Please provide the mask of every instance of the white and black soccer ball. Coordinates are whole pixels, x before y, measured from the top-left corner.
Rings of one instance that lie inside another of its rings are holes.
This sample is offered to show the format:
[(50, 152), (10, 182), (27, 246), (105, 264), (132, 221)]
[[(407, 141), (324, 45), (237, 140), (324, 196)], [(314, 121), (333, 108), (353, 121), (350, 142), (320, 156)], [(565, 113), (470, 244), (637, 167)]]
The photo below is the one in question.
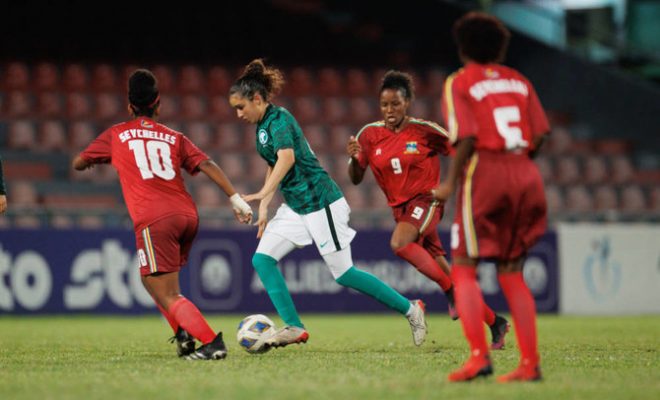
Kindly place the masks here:
[(265, 345), (265, 341), (273, 335), (276, 330), (274, 322), (263, 314), (256, 314), (245, 317), (238, 325), (237, 338), (239, 345), (249, 353), (264, 353), (271, 349)]

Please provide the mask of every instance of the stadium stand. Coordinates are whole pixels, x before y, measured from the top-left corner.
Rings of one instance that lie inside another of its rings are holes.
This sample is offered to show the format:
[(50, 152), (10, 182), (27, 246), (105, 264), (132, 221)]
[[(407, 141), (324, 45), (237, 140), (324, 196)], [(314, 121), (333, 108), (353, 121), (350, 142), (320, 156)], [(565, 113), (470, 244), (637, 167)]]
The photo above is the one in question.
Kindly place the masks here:
[[(124, 79), (136, 66), (126, 65), (38, 62), (33, 65), (11, 60), (1, 66), (1, 100), (0, 149), (10, 190), (10, 213), (0, 219), (0, 226), (69, 228), (124, 224), (127, 219), (115, 173), (110, 166), (101, 166), (82, 173), (72, 174), (69, 170), (70, 158), (82, 149), (103, 129), (126, 118)], [(553, 129), (547, 144), (536, 160), (545, 183), (551, 221), (572, 220), (658, 220), (660, 213), (660, 171), (653, 157), (637, 162), (634, 146), (627, 140), (585, 136), (566, 113), (554, 110), (551, 115)], [(391, 215), (385, 199), (370, 173), (360, 187), (353, 187), (347, 179), (345, 148), (348, 137), (356, 134), (362, 126), (380, 118), (375, 95), (384, 69), (357, 67), (297, 67), (285, 70), (288, 85), (275, 102), (289, 108), (298, 119), (321, 163), (344, 190), (358, 224), (365, 226), (388, 226)], [(187, 134), (194, 142), (213, 157), (243, 192), (258, 189), (263, 181), (265, 165), (255, 151), (254, 127), (238, 121), (225, 96), (239, 69), (223, 65), (206, 66), (158, 64), (149, 67), (158, 75), (161, 94), (160, 121)], [(418, 93), (409, 114), (439, 122), (442, 84), (447, 75), (445, 69), (434, 67), (412, 71)], [(224, 196), (210, 185), (193, 178), (190, 182), (191, 192), (198, 202), (205, 226), (226, 226), (233, 218)], [(454, 207), (453, 200), (445, 208), (444, 227), (449, 225)]]

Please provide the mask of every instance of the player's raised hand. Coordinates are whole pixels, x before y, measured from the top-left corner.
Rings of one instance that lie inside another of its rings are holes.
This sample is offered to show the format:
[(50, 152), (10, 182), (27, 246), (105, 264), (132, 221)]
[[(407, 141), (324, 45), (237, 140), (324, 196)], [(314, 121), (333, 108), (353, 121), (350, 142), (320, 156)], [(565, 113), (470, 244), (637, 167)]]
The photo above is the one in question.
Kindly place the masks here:
[(347, 152), (349, 156), (353, 158), (357, 158), (358, 155), (361, 151), (361, 147), (355, 136), (350, 136), (349, 140), (347, 144)]

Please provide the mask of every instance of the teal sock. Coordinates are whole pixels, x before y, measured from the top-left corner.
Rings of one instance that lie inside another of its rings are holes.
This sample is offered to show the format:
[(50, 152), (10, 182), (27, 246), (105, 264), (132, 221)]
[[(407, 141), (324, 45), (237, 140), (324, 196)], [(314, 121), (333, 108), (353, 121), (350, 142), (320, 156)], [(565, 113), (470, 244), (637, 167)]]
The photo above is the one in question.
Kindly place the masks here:
[(390, 308), (397, 311), (402, 314), (406, 314), (410, 307), (410, 301), (395, 290), (372, 274), (353, 267), (352, 267), (337, 279), (336, 282), (344, 286), (354, 289), (375, 299)]
[(252, 259), (252, 263), (280, 317), (288, 325), (304, 328), (296, 309), (284, 279), (277, 265), (277, 261), (273, 258), (267, 255), (259, 253), (255, 253)]

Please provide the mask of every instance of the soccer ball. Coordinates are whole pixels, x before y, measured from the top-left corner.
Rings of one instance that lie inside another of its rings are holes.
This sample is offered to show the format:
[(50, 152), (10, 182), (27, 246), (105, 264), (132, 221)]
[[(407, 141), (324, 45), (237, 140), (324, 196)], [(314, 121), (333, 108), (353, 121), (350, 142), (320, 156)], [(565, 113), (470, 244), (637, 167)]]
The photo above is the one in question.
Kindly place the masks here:
[(273, 335), (276, 329), (274, 322), (264, 315), (260, 314), (248, 316), (241, 321), (238, 326), (237, 336), (237, 340), (240, 346), (250, 353), (264, 353), (271, 349), (265, 345), (265, 341)]

